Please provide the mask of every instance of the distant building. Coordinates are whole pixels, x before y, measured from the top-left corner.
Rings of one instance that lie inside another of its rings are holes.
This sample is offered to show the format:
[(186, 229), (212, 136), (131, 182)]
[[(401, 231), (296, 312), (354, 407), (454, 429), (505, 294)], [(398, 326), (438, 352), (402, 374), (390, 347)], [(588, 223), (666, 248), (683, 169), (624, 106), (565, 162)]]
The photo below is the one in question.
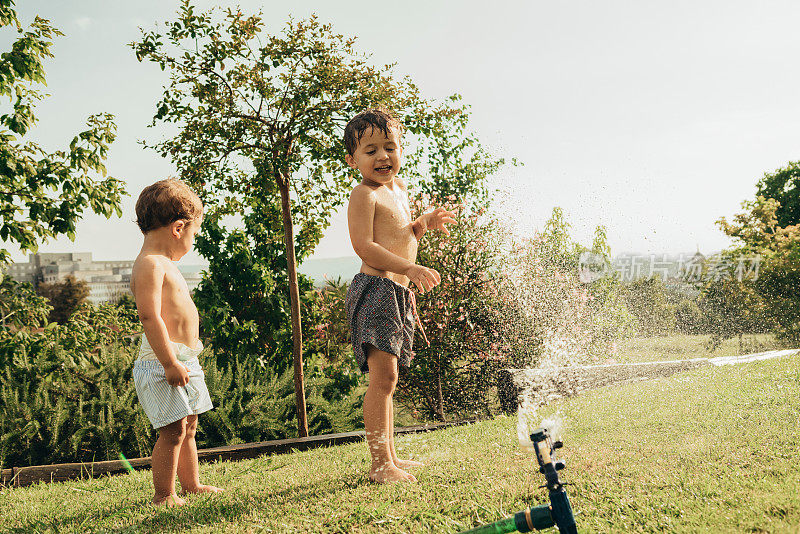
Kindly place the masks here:
[[(52, 253), (30, 254), (28, 263), (13, 263), (7, 266), (7, 275), (20, 282), (26, 282), (36, 285), (41, 282), (48, 283), (60, 281), (70, 275), (77, 279), (86, 281), (90, 290), (88, 300), (95, 304), (107, 301), (115, 301), (124, 294), (130, 294), (130, 282), (133, 260), (93, 261), (91, 252), (79, 253)], [(188, 266), (180, 269), (190, 289), (194, 290), (201, 280), (200, 267)]]

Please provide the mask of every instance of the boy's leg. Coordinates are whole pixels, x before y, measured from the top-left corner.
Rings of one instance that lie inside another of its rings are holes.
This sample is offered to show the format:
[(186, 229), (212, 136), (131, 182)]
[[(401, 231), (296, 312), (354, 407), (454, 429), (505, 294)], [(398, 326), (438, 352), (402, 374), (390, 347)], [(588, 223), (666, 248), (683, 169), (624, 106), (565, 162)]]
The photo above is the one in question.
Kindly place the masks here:
[(168, 506), (178, 506), (186, 503), (175, 494), (175, 480), (180, 450), (185, 434), (186, 417), (159, 429), (159, 436), (152, 453), (151, 461), (155, 494), (153, 500), (153, 504), (164, 504)]
[(366, 436), (372, 459), (372, 463), (369, 474), (370, 479), (376, 482), (412, 481), (416, 480), (413, 476), (397, 467), (393, 461), (390, 446), (393, 432), (392, 409), (392, 396), (397, 382), (398, 372), (398, 363), (395, 355), (370, 347), (367, 356), (367, 362), (369, 369), (369, 382), (367, 391), (364, 398), (364, 417)]
[(394, 418), (393, 401), (390, 399), (390, 417), (389, 419), (392, 423), (392, 427), (390, 437), (390, 454), (395, 466), (401, 469), (405, 469), (415, 467), (421, 467), (425, 465), (421, 462), (412, 460), (400, 460), (397, 455), (395, 448), (394, 437), (394, 427), (393, 429)]
[(222, 491), (222, 489), (212, 486), (199, 484), (199, 470), (196, 441), (195, 439), (198, 415), (189, 415), (186, 419), (185, 435), (180, 450), (177, 467), (177, 475), (181, 485), (181, 494), (196, 493), (213, 493)]

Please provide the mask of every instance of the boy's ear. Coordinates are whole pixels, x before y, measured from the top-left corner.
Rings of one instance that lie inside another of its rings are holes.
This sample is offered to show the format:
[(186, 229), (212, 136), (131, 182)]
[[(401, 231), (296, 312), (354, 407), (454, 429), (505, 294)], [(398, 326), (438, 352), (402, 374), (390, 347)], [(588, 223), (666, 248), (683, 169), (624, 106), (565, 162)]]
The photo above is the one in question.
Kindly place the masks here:
[(186, 222), (182, 220), (177, 220), (172, 223), (171, 228), (171, 232), (173, 237), (180, 238), (186, 225)]
[(345, 157), (345, 160), (348, 165), (349, 166), (354, 169), (356, 169), (357, 165), (352, 155), (348, 153)]

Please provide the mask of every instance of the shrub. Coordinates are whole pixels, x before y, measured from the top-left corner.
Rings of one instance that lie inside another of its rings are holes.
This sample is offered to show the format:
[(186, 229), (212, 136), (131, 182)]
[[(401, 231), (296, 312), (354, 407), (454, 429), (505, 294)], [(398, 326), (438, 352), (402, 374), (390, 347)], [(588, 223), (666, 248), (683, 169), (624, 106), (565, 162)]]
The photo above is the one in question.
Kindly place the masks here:
[(652, 276), (648, 278), (637, 279), (623, 285), (623, 293), (627, 308), (635, 319), (637, 330), (640, 335), (647, 336), (665, 335), (674, 330), (675, 326), (675, 316), (674, 308), (667, 301), (665, 286), (660, 276)]
[[(133, 334), (141, 328), (132, 308), (107, 304), (99, 306), (84, 305), (73, 314), (65, 325), (44, 322), (51, 307), (28, 286), (5, 279), (0, 285), (0, 304), (7, 327), (0, 329), (0, 466), (19, 466), (51, 463), (116, 459), (120, 451), (129, 457), (148, 456), (157, 437), (138, 402), (132, 378), (132, 369), (138, 347)], [(280, 373), (269, 368), (256, 358), (239, 355), (220, 358), (209, 348), (200, 356), (215, 409), (199, 419), (198, 444), (203, 447), (297, 436), (292, 368)], [(346, 361), (334, 367), (319, 354), (309, 358), (306, 369), (310, 428), (313, 433), (353, 430), (361, 425), (361, 399), (357, 392), (361, 377)]]
[(697, 335), (705, 333), (707, 329), (705, 318), (697, 302), (691, 299), (685, 299), (677, 304), (675, 310), (675, 324), (676, 330), (680, 333), (690, 335)]
[(88, 283), (83, 280), (78, 280), (72, 275), (68, 275), (63, 280), (49, 283), (40, 283), (37, 288), (38, 293), (47, 299), (52, 309), (49, 316), (49, 320), (63, 325), (67, 322), (70, 316), (85, 302), (90, 292)]

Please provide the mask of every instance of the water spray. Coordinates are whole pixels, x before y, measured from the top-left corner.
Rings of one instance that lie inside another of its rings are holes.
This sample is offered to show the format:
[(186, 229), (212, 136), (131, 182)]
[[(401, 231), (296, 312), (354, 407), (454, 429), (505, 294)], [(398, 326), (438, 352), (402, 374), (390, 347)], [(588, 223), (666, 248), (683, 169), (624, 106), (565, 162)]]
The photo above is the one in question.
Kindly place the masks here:
[(551, 439), (549, 431), (545, 428), (540, 427), (530, 434), (530, 438), (536, 453), (540, 473), (545, 476), (546, 484), (540, 487), (547, 487), (551, 504), (537, 506), (518, 512), (513, 516), (467, 531), (461, 534), (499, 534), (517, 532), (529, 532), (556, 526), (561, 534), (577, 534), (577, 528), (571, 506), (564, 487), (564, 482), (560, 481), (558, 471), (565, 467), (564, 462), (556, 459), (554, 450), (563, 446), (561, 441)]

